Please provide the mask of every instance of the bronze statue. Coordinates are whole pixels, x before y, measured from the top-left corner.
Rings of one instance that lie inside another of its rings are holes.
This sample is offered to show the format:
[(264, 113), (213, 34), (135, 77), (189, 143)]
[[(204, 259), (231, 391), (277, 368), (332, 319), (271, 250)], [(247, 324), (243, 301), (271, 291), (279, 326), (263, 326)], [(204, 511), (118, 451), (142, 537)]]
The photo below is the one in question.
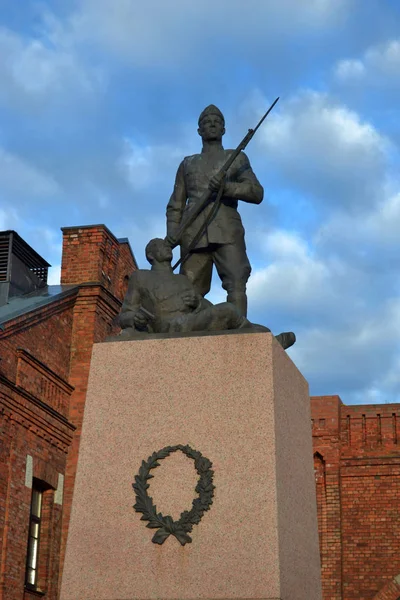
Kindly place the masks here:
[[(223, 150), (222, 137), (225, 132), (223, 115), (216, 106), (210, 105), (200, 114), (198, 131), (203, 141), (202, 153), (186, 157), (179, 166), (174, 191), (167, 206), (167, 235), (165, 239), (152, 239), (146, 247), (146, 257), (151, 265), (151, 270), (137, 270), (131, 276), (119, 320), (123, 333), (109, 340), (124, 340), (152, 333), (159, 334), (241, 330), (271, 332), (269, 328), (251, 323), (247, 318), (246, 285), (251, 269), (246, 252), (243, 226), (237, 209), (238, 199), (259, 205), (263, 198), (263, 189), (252, 170), (248, 159), (243, 150), (279, 99), (278, 97), (254, 129), (250, 129), (236, 150)], [(223, 288), (227, 291), (227, 302), (214, 305), (203, 297), (210, 291), (212, 271), (214, 263), (221, 279)], [(172, 249), (181, 244), (180, 274), (175, 276), (172, 265)], [(294, 344), (296, 338), (293, 332), (284, 332), (275, 337), (285, 349)]]
[(210, 290), (213, 265), (215, 265), (223, 287), (227, 292), (227, 301), (235, 305), (242, 316), (247, 316), (246, 284), (251, 272), (251, 267), (247, 256), (242, 222), (237, 210), (238, 200), (259, 205), (263, 199), (263, 189), (257, 179), (243, 150), (261, 124), (278, 100), (278, 97), (254, 130), (250, 130), (236, 150), (225, 150), (222, 145), (222, 137), (225, 132), (225, 123), (223, 114), (216, 106), (210, 105), (200, 114), (198, 131), (203, 143), (202, 153), (185, 157), (178, 168), (174, 189), (167, 207), (167, 241), (173, 247), (180, 242), (182, 262), (180, 272), (188, 277), (199, 294), (204, 297)]
[[(155, 333), (219, 331), (235, 329), (245, 329), (250, 331), (269, 332), (268, 328), (250, 323), (245, 316), (240, 313), (234, 304), (227, 302), (214, 305), (200, 295), (189, 280), (184, 274), (174, 274), (171, 267), (172, 253), (170, 245), (163, 239), (152, 239), (146, 247), (146, 257), (152, 266), (150, 270), (137, 270), (131, 275), (128, 288), (121, 311), (120, 324), (123, 330), (122, 335), (119, 339), (130, 339), (140, 332)], [(287, 332), (275, 337), (284, 348), (290, 347), (295, 341), (294, 333)]]

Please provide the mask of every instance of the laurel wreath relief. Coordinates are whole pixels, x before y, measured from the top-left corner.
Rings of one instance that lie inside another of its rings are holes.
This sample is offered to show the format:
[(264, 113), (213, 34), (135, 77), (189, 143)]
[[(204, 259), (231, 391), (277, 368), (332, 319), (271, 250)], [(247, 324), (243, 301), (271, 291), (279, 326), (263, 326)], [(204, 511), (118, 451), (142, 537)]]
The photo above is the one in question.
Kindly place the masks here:
[[(188, 534), (192, 529), (194, 525), (199, 523), (205, 511), (208, 511), (213, 502), (214, 489), (212, 463), (199, 452), (186, 445), (167, 446), (148, 458), (147, 462), (143, 461), (138, 473), (132, 486), (136, 494), (136, 504), (132, 507), (143, 515), (140, 520), (149, 521), (145, 527), (158, 530), (152, 538), (152, 542), (162, 544), (171, 535), (175, 536), (182, 546), (193, 541)], [(149, 471), (159, 466), (159, 460), (164, 459), (177, 450), (181, 451), (188, 457), (194, 460), (196, 470), (199, 475), (199, 479), (195, 489), (198, 495), (193, 501), (191, 510), (182, 512), (179, 521), (174, 521), (170, 515), (164, 517), (157, 509), (147, 491), (149, 487), (148, 480), (154, 477)]]

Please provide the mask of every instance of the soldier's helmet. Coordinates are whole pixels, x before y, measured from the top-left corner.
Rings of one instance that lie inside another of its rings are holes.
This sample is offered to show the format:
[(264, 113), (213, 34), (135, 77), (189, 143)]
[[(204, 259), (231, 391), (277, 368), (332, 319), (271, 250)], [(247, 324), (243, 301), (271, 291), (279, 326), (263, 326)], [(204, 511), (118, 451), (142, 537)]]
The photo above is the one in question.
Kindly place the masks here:
[(225, 124), (224, 116), (218, 107), (212, 104), (208, 106), (201, 112), (201, 113), (198, 120), (199, 127), (202, 119), (207, 116), (211, 114), (219, 116), (224, 124)]

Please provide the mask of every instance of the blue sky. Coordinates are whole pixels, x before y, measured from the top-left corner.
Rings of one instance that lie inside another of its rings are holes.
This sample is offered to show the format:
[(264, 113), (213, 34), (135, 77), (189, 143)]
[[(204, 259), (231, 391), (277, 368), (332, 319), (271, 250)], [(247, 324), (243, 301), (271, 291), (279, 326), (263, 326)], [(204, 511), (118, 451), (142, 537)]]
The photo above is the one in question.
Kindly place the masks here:
[[(400, 3), (396, 0), (206, 0), (197, 3), (186, 0), (74, 0), (30, 1), (0, 0), (0, 229), (14, 229), (53, 265), (49, 282), (58, 283), (61, 257), (61, 226), (105, 223), (117, 237), (128, 237), (141, 267), (146, 268), (144, 246), (151, 237), (165, 235), (165, 208), (172, 190), (176, 170), (183, 156), (200, 151), (196, 120), (203, 107), (213, 102), (223, 110), (227, 126), (224, 147), (234, 147), (278, 95), (280, 101), (246, 151), (266, 194), (261, 206), (240, 204), (253, 271), (248, 287), (250, 319), (268, 325), (273, 331), (294, 330), (298, 340), (289, 353), (310, 383), (311, 394), (339, 394), (345, 403), (400, 402), (400, 151)], [(209, 298), (215, 302), (225, 299), (216, 278)]]

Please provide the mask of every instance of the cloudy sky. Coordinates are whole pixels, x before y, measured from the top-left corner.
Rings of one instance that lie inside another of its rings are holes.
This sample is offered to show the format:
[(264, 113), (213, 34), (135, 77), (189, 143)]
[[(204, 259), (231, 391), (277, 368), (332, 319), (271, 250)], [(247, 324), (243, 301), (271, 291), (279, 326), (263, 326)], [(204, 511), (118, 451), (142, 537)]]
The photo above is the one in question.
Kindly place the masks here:
[[(216, 103), (226, 115), (225, 147), (234, 147), (278, 95), (280, 101), (246, 151), (266, 194), (261, 206), (240, 204), (253, 271), (249, 284), (249, 318), (269, 326), (273, 331), (294, 330), (298, 340), (289, 353), (310, 383), (311, 394), (339, 394), (345, 403), (400, 402), (400, 2), (391, 0), (169, 0), (0, 0), (0, 229), (14, 229), (53, 265), (49, 281), (59, 282), (62, 226), (105, 223), (117, 237), (128, 237), (140, 266), (145, 268), (144, 245), (152, 237), (165, 235), (165, 210), (173, 185), (176, 169), (182, 157), (200, 150), (196, 119), (206, 104)], [(217, 278), (209, 299), (224, 300)]]

